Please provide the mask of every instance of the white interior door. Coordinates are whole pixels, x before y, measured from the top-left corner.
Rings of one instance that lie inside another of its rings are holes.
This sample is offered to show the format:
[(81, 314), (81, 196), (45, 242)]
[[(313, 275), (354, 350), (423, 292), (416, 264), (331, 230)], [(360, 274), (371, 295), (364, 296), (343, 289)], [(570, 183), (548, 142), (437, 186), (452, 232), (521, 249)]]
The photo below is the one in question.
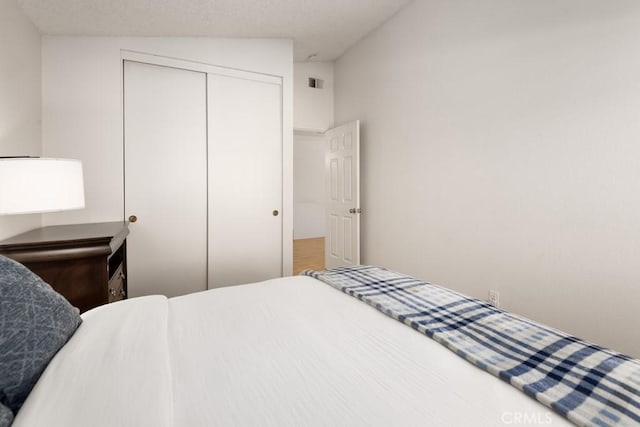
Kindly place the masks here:
[(209, 277), (208, 284), (210, 288), (253, 282), (282, 276), (282, 152), (281, 85), (258, 80), (208, 74), (209, 160), (209, 244)]
[(333, 129), (328, 130), (325, 134), (326, 146), (325, 155), (326, 199), (326, 223), (325, 260), (326, 268), (355, 265), (360, 264), (360, 203), (359, 172), (360, 168), (359, 155), (359, 121), (355, 121)]
[(127, 241), (129, 295), (133, 297), (150, 294), (179, 295), (206, 289), (207, 252), (207, 123), (206, 74), (197, 72), (136, 62), (124, 61), (125, 219), (135, 214), (137, 222), (130, 224), (130, 234)]

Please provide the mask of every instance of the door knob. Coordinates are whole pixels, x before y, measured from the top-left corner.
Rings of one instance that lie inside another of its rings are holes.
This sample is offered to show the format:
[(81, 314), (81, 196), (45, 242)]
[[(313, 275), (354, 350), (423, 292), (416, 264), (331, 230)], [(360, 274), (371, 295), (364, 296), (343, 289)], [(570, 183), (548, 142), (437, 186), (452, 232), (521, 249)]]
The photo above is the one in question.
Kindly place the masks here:
[(136, 215), (132, 215), (128, 217), (129, 221), (129, 222), (134, 223), (137, 221), (137, 217)]
[(279, 215), (279, 211), (277, 210), (273, 210), (272, 214), (274, 215), (272, 216), (277, 216)]
[(360, 208), (350, 208), (349, 211), (349, 213), (354, 214), (358, 213), (358, 214), (362, 212), (362, 209)]

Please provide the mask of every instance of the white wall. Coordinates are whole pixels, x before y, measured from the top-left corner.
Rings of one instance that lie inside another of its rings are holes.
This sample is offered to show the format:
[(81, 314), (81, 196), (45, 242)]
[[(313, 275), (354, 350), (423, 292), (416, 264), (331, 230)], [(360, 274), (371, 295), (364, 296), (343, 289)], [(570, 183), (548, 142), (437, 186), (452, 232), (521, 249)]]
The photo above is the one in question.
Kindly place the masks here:
[[(76, 223), (123, 220), (122, 70), (121, 50), (130, 50), (279, 76), (283, 77), (283, 147), (284, 169), (283, 216), (284, 242), (292, 242), (293, 214), (292, 192), (293, 124), (293, 50), (292, 41), (279, 39), (146, 38), (121, 38), (59, 37), (43, 37), (42, 57), (43, 83), (42, 91), (43, 149), (45, 155), (78, 158), (83, 161), (85, 174), (86, 206), (84, 210), (43, 215), (45, 224)], [(284, 244), (283, 249), (285, 274), (291, 274), (292, 249), (290, 244)]]
[[(41, 37), (38, 31), (20, 9), (16, 0), (2, 0), (0, 6), (0, 156), (37, 156), (41, 154)], [(0, 240), (40, 226), (41, 215), (22, 215), (0, 216)], [(12, 185), (4, 182), (0, 185)]]
[[(334, 62), (296, 62), (294, 66), (294, 128), (299, 130), (316, 131), (323, 132), (332, 127), (334, 122)], [(321, 89), (308, 87), (308, 77), (318, 78), (323, 80), (323, 88)]]
[[(334, 126), (334, 62), (296, 62), (294, 66), (294, 129), (301, 131), (294, 135), (294, 239), (301, 239), (321, 237), (325, 236), (324, 177), (324, 140), (322, 135), (312, 133), (321, 133)], [(322, 89), (308, 87), (308, 81), (310, 77), (322, 79), (324, 84)]]
[(320, 135), (308, 135), (294, 134), (294, 239), (325, 237), (325, 215), (324, 198), (325, 194), (324, 155), (324, 137)]
[(485, 299), (489, 288), (498, 290), (505, 308), (640, 358), (640, 333), (636, 323), (640, 295), (640, 77), (640, 3), (635, 0), (565, 0), (559, 3), (515, 0), (426, 0), (413, 2), (382, 27), (369, 35), (336, 62), (336, 123), (362, 119), (363, 220), (363, 258), (365, 263), (380, 264)]

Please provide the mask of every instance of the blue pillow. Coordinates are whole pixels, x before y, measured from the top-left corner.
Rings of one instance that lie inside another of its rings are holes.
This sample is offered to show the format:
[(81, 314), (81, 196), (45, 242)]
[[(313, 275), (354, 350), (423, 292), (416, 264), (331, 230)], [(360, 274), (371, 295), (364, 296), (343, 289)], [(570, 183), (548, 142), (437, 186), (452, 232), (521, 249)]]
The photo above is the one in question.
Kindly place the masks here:
[(8, 408), (1, 404), (0, 405), (0, 427), (7, 427), (11, 425), (14, 417), (12, 411)]
[[(0, 405), (4, 405), (15, 415), (23, 404), (31, 390), (51, 359), (73, 334), (82, 320), (70, 303), (36, 275), (21, 264), (6, 257), (0, 256)], [(0, 420), (5, 420), (7, 416), (4, 408), (0, 408)]]

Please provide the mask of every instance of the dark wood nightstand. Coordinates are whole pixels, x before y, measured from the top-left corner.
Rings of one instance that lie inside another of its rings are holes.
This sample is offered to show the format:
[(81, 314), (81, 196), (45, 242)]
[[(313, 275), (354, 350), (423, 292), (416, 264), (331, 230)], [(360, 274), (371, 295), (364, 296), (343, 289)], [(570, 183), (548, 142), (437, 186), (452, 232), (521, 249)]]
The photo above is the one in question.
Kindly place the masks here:
[(18, 261), (33, 271), (82, 312), (86, 311), (97, 306), (127, 298), (126, 267), (126, 238), (129, 232), (127, 222), (108, 222), (101, 223), (51, 226), (35, 229), (0, 242), (0, 254)]

